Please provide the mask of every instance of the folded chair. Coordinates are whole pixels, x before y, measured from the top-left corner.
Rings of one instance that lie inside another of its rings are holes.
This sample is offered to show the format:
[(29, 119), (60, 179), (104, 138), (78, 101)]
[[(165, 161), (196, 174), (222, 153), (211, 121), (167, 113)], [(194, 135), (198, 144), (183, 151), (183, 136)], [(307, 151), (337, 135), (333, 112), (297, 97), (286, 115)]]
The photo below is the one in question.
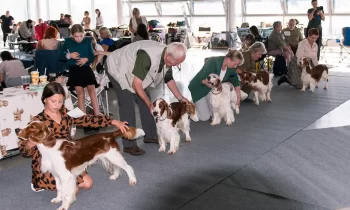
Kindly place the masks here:
[[(97, 83), (101, 86), (96, 88), (96, 94), (98, 102), (100, 109), (104, 114), (108, 116), (114, 114), (110, 112), (109, 111), (108, 98), (109, 80), (105, 72), (100, 73), (102, 74), (98, 73), (95, 74)], [(91, 99), (88, 93), (87, 89), (85, 89), (85, 106), (88, 108), (93, 109)], [(71, 88), (70, 92), (71, 91), (72, 98), (76, 99), (74, 103), (72, 104), (75, 106), (77, 105), (78, 101), (77, 93), (73, 90)]]

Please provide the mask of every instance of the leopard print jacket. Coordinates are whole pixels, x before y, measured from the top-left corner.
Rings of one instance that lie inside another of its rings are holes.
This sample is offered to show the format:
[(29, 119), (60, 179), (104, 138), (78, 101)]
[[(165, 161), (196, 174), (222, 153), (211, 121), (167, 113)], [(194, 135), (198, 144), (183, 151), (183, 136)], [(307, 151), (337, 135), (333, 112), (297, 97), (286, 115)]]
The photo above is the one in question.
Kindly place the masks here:
[[(68, 111), (65, 107), (62, 112), (62, 120), (60, 124), (56, 123), (50, 116), (42, 112), (33, 118), (32, 121), (41, 121), (46, 123), (49, 128), (53, 131), (56, 139), (70, 139), (70, 129), (73, 125), (85, 127), (98, 128), (106, 127), (111, 125), (112, 120), (110, 117), (103, 115), (94, 116), (92, 115), (85, 115), (79, 118), (71, 118), (67, 113)], [(27, 148), (24, 141), (19, 141), (19, 150), (23, 156), (32, 156), (32, 166), (31, 164), (32, 172), (32, 183), (35, 190), (40, 190), (42, 189), (55, 191), (56, 189), (55, 180), (52, 174), (48, 172), (43, 174), (41, 171), (41, 155), (37, 147)], [(77, 185), (84, 182), (83, 178), (88, 172), (84, 172), (77, 177)]]

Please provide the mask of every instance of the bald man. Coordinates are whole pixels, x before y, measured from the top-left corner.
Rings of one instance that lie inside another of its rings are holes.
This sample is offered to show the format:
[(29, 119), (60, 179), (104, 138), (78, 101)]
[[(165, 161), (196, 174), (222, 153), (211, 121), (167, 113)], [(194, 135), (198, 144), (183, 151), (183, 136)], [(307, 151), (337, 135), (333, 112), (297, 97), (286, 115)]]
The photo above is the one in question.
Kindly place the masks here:
[(282, 34), (284, 35), (286, 43), (290, 46), (294, 54), (296, 54), (297, 46), (298, 48), (298, 43), (303, 40), (303, 37), (301, 32), (300, 29), (296, 28), (296, 20), (294, 19), (290, 19), (288, 25), (288, 27), (282, 30)]

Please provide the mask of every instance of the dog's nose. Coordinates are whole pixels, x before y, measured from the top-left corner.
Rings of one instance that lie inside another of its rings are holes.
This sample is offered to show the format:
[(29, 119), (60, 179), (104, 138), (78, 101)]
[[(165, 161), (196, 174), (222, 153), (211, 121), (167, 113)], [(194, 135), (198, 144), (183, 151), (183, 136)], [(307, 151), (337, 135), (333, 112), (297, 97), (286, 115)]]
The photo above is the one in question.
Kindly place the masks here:
[(16, 134), (18, 135), (21, 130), (22, 129), (16, 128), (15, 131)]
[(158, 112), (154, 111), (153, 114), (153, 116), (157, 116)]

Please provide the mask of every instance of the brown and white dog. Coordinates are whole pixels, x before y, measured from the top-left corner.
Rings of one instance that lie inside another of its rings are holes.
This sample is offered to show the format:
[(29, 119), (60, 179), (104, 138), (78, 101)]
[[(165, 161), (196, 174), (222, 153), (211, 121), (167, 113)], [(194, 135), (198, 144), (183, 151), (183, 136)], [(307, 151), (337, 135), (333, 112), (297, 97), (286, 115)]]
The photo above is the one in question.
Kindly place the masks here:
[(302, 70), (301, 79), (303, 84), (303, 88), (300, 90), (304, 92), (307, 87), (310, 87), (310, 91), (313, 92), (315, 88), (318, 88), (319, 82), (322, 80), (326, 82), (324, 89), (328, 89), (328, 67), (325, 65), (320, 64), (315, 66), (312, 69), (307, 58), (304, 58), (302, 63), (300, 63)]
[(212, 126), (220, 124), (223, 117), (226, 121), (226, 125), (230, 126), (235, 121), (234, 110), (238, 115), (240, 111), (237, 101), (238, 100), (244, 101), (248, 96), (248, 95), (242, 91), (240, 91), (241, 98), (237, 100), (237, 95), (236, 91), (232, 85), (228, 82), (224, 83), (221, 82), (220, 77), (216, 74), (211, 74), (206, 78), (207, 82), (211, 87), (212, 89), (208, 95), (210, 104), (212, 109)]
[(167, 142), (170, 143), (170, 148), (167, 154), (173, 154), (177, 151), (179, 147), (180, 139), (179, 129), (182, 130), (186, 137), (186, 141), (188, 142), (192, 141), (189, 133), (190, 131), (190, 122), (189, 118), (196, 122), (199, 121), (198, 117), (196, 113), (194, 103), (175, 102), (170, 104), (170, 107), (165, 100), (161, 99), (157, 99), (153, 104), (154, 108), (153, 107), (152, 113), (156, 121), (157, 131), (158, 134), (160, 147), (158, 151), (161, 152), (165, 152)]
[(55, 139), (47, 125), (42, 122), (35, 121), (30, 123), (24, 130), (16, 129), (16, 133), (21, 140), (27, 141), (27, 145), (36, 145), (42, 155), (41, 166), (42, 173), (48, 172), (52, 173), (56, 181), (57, 197), (51, 200), (52, 203), (58, 203), (62, 201), (62, 205), (58, 210), (67, 210), (75, 200), (76, 184), (76, 177), (84, 171), (89, 166), (99, 160), (106, 170), (112, 173), (109, 179), (114, 180), (120, 175), (121, 169), (125, 170), (129, 178), (129, 184), (132, 186), (136, 184), (136, 178), (132, 167), (126, 163), (120, 151), (119, 145), (115, 140), (116, 137), (121, 136), (127, 139), (135, 139), (144, 135), (144, 131), (140, 129), (130, 128), (123, 134), (120, 130), (109, 133), (102, 133), (89, 136), (73, 141), (62, 139)]
[(262, 102), (266, 101), (271, 102), (271, 98), (272, 84), (272, 76), (266, 71), (260, 71), (257, 73), (253, 73), (248, 71), (244, 71), (238, 75), (240, 75), (241, 82), (245, 85), (250, 85), (257, 88), (259, 90), (253, 90), (254, 94), (254, 101), (256, 105), (259, 105), (259, 98)]

